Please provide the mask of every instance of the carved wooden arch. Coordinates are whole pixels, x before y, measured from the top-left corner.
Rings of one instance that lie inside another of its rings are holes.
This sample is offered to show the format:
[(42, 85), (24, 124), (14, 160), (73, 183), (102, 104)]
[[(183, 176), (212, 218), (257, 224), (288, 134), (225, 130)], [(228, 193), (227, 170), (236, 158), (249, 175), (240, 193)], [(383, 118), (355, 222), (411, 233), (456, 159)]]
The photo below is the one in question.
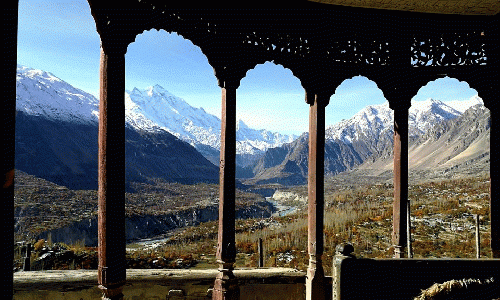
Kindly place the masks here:
[(483, 101), (485, 106), (492, 112), (498, 99), (498, 93), (500, 85), (499, 85), (497, 77), (498, 75), (498, 70), (488, 69), (486, 70), (478, 70), (469, 76), (468, 75), (466, 80), (472, 88), (476, 89), (476, 90)]
[[(216, 70), (210, 62), (209, 58), (202, 47), (183, 35), (184, 34), (174, 31), (166, 31), (168, 30), (162, 28), (158, 29), (156, 28), (158, 27), (152, 27), (148, 29), (147, 28), (136, 34), (133, 40), (130, 44), (127, 45), (127, 47), (136, 42), (137, 37), (143, 33), (155, 30), (158, 32), (162, 32), (162, 31), (166, 34), (176, 34), (183, 38), (183, 39), (187, 41), (200, 50), (207, 60), (209, 65), (214, 69), (214, 74), (217, 80), (219, 81), (219, 77), (217, 77), (217, 73)], [(220, 81), (219, 84), (220, 86)]]
[[(483, 69), (483, 64), (492, 62), (495, 51), (487, 51), (484, 41), (497, 45), (495, 37), (498, 20), (468, 17), (464, 23), (462, 16), (449, 16), (450, 22), (444, 22), (437, 15), (427, 14), (397, 13), (382, 11), (373, 14), (373, 10), (306, 4), (307, 9), (295, 10), (255, 10), (251, 11), (235, 10), (200, 10), (170, 9), (164, 2), (153, 0), (124, 0), (127, 8), (120, 9), (92, 0), (88, 0), (104, 47), (121, 49), (133, 41), (137, 35), (145, 30), (158, 29), (177, 33), (200, 48), (213, 68), (221, 86), (232, 85), (237, 87), (247, 71), (259, 64), (269, 61), (291, 70), (294, 76), (298, 78), (305, 89), (317, 93), (333, 94), (339, 83), (359, 72), (373, 72), (374, 76), (368, 75), (387, 95), (388, 100), (405, 90), (394, 91), (390, 80), (374, 78), (391, 76), (401, 84), (401, 68), (404, 74), (427, 73), (427, 69), (444, 68), (474, 68)], [(421, 67), (411, 69), (411, 63)], [(366, 22), (370, 22), (372, 26), (366, 26)]]
[(345, 77), (342, 81), (337, 87), (334, 94), (337, 92), (338, 87), (346, 81), (354, 79), (356, 77), (363, 77), (372, 82), (376, 85), (377, 89), (379, 89), (383, 94), (383, 90), (379, 85), (377, 81), (378, 81), (378, 79), (373, 73), (369, 72), (364, 72), (360, 71), (362, 72), (353, 72), (348, 76)]
[[(487, 108), (491, 110), (498, 95), (498, 83), (495, 82), (494, 71), (489, 68), (467, 68), (464, 70), (451, 70), (448, 72), (443, 72), (431, 74), (421, 73), (414, 77), (414, 84), (420, 86), (417, 91), (431, 82), (443, 78), (447, 77), (458, 80), (458, 81), (467, 83), (470, 88), (475, 89)], [(412, 96), (416, 95), (416, 91)]]
[[(298, 62), (285, 56), (290, 53), (295, 56), (296, 52), (290, 44), (291, 38), (279, 38), (273, 44), (268, 38), (263, 40), (247, 32), (243, 32), (235, 34), (224, 29), (218, 29), (217, 25), (201, 17), (197, 20), (184, 20), (176, 11), (169, 11), (155, 10), (156, 14), (150, 15), (148, 10), (132, 14), (136, 25), (132, 25), (128, 22), (131, 17), (123, 14), (124, 18), (120, 20), (120, 13), (113, 10), (101, 11), (101, 16), (93, 11), (93, 15), (96, 20), (97, 30), (101, 38), (101, 44), (104, 50), (108, 52), (112, 51), (122, 54), (126, 52), (128, 45), (135, 41), (136, 37), (143, 32), (151, 30), (163, 30), (169, 33), (176, 33), (200, 48), (212, 67), (221, 87), (228, 85), (237, 86), (246, 73), (257, 65), (267, 62), (272, 62), (292, 71), (295, 77), (300, 79), (297, 75), (298, 71), (296, 65), (303, 65), (302, 61)], [(249, 47), (246, 43), (250, 43), (255, 47)]]
[(397, 68), (387, 66), (383, 67), (373, 68), (359, 73), (376, 83), (377, 87), (381, 90), (385, 98), (389, 103), (389, 107), (394, 110), (401, 109), (409, 109), (411, 103), (411, 99), (421, 86), (415, 83), (414, 79), (416, 75), (405, 68)]
[(469, 88), (474, 89), (478, 91), (476, 88), (469, 83), (472, 78), (469, 76), (461, 76), (461, 74), (435, 74), (437, 75), (429, 76), (424, 77), (428, 79), (428, 81), (424, 83), (422, 81), (422, 84), (420, 88), (424, 88), (426, 86), (430, 83), (438, 80), (448, 78), (457, 80), (461, 83), (465, 83), (467, 84)]

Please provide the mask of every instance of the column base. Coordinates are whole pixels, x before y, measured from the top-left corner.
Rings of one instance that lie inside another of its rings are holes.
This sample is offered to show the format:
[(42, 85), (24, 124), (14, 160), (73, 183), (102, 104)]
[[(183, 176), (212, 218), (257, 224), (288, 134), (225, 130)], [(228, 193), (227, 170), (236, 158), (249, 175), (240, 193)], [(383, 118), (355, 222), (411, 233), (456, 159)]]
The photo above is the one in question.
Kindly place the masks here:
[(222, 266), (219, 268), (219, 272), (215, 280), (214, 286), (212, 294), (212, 300), (239, 300), (240, 296), (240, 292), (237, 279), (234, 275), (232, 265), (230, 266)]
[(103, 300), (123, 300), (124, 296), (122, 292), (123, 288), (123, 286), (112, 288), (108, 288), (101, 285), (99, 285), (99, 290), (100, 288), (103, 294), (102, 299)]
[(306, 285), (306, 300), (321, 300), (325, 299), (325, 279), (323, 266), (321, 261), (314, 261), (310, 260), (309, 265), (307, 270)]
[(400, 246), (394, 246), (394, 258), (404, 258), (404, 247)]

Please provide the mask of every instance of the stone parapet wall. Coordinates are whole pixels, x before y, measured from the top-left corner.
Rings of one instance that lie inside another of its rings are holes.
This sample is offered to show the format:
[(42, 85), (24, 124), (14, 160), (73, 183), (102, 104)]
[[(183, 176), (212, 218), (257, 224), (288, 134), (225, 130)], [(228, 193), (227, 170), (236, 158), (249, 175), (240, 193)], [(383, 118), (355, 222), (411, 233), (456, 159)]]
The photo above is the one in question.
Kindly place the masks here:
[[(474, 294), (473, 298), (464, 297), (459, 299), (493, 299), (500, 298), (499, 278), (500, 270), (500, 259), (359, 259), (338, 255), (334, 258), (334, 281), (333, 285), (334, 295), (333, 300), (348, 299), (413, 299), (421, 294), (422, 290), (427, 289), (436, 283), (440, 284), (452, 280), (470, 279), (483, 281), (492, 279), (494, 283), (482, 291), (486, 295)], [(467, 291), (473, 294), (474, 291)]]
[[(211, 290), (218, 271), (214, 269), (206, 270), (155, 270), (149, 269), (145, 270), (127, 269), (127, 282), (123, 289), (124, 299), (134, 300), (143, 299), (211, 299)], [(97, 270), (70, 270), (68, 271), (44, 271), (18, 272), (14, 273), (14, 300), (37, 300), (101, 299), (102, 294), (97, 285)], [(238, 279), (240, 290), (241, 300), (247, 300), (265, 299), (296, 300), (305, 299), (305, 273), (290, 268), (263, 268), (261, 269), (243, 269), (235, 270), (235, 275)]]

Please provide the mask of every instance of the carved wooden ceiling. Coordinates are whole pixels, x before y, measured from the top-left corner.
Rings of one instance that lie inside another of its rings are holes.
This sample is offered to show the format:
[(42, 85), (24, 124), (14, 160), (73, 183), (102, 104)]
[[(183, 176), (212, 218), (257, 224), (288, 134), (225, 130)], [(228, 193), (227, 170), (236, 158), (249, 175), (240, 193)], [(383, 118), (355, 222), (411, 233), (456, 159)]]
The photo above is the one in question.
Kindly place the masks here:
[(476, 15), (494, 15), (500, 13), (500, 1), (496, 0), (310, 0), (310, 1), (328, 4), (367, 8), (382, 9), (406, 11), (432, 13), (445, 14)]

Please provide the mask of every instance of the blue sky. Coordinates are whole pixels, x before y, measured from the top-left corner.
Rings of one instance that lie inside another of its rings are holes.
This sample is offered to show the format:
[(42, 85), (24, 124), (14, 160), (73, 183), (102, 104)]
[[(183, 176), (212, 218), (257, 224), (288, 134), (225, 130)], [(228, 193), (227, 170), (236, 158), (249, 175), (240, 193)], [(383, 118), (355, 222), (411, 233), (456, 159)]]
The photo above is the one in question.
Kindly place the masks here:
[[(100, 39), (95, 29), (95, 25), (88, 3), (84, 0), (73, 1), (19, 0), (18, 53), (18, 64), (50, 72), (74, 86), (97, 96), (99, 88), (99, 71)], [(130, 90), (135, 87), (142, 89), (158, 83), (173, 94), (182, 98), (195, 107), (202, 107), (208, 112), (220, 117), (220, 102), (221, 92), (212, 68), (199, 48), (180, 36), (162, 31), (152, 30), (137, 36), (135, 42), (129, 45), (126, 56), (126, 89)], [(237, 91), (237, 116), (252, 128), (298, 134), (308, 130), (308, 106), (304, 100), (304, 91), (299, 80), (292, 75), (291, 71), (269, 62), (248, 71)], [(385, 103), (385, 99), (382, 92), (373, 81), (358, 76), (344, 81), (337, 89), (326, 109), (326, 123), (329, 125), (350, 117), (367, 105)], [(429, 83), (420, 89), (413, 100), (424, 100), (430, 97), (444, 101), (455, 100), (465, 100), (477, 94), (467, 83), (445, 77)]]

